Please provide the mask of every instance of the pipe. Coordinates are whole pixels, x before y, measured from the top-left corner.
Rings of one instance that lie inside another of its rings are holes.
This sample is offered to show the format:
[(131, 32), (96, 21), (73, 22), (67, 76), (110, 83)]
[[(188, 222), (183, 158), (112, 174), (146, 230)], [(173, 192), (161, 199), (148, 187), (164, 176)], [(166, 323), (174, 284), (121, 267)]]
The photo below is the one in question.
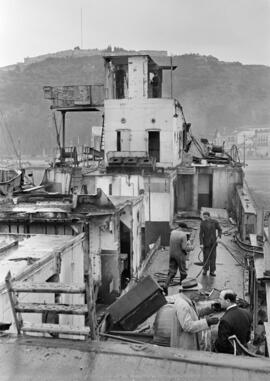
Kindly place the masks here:
[(102, 333), (99, 333), (99, 336), (105, 337), (117, 340), (133, 343), (137, 344), (141, 344), (145, 345), (147, 343), (140, 341), (139, 341), (132, 339), (122, 337), (114, 335)]

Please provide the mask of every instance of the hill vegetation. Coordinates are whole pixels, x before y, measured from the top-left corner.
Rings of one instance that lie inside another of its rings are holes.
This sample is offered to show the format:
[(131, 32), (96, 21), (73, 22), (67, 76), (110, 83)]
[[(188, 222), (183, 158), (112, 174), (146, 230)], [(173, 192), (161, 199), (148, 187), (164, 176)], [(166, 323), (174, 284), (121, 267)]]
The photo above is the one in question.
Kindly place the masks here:
[[(237, 62), (233, 63), (222, 62), (212, 56), (207, 57), (194, 54), (173, 57), (173, 64), (178, 66), (173, 75), (173, 94), (180, 102), (184, 109), (186, 119), (192, 123), (193, 133), (202, 136), (212, 137), (217, 130), (222, 133), (251, 126), (270, 125), (270, 67), (265, 66), (243, 65)], [(55, 131), (51, 120), (50, 103), (43, 98), (43, 86), (103, 83), (104, 73), (103, 59), (100, 55), (89, 57), (76, 57), (48, 58), (42, 61), (26, 65), (16, 65), (12, 70), (0, 70), (0, 109), (16, 145), (20, 141), (20, 148), (23, 154), (41, 154), (44, 150), (52, 153), (52, 147), (56, 147)], [(101, 125), (101, 115), (97, 113), (68, 113), (67, 118), (67, 144), (75, 144), (79, 141), (88, 144), (90, 139), (90, 127), (94, 125)], [(12, 150), (7, 135), (3, 133), (3, 117), (0, 121), (1, 127), (0, 131), (2, 138), (0, 142), (1, 154), (9, 154)], [(164, 79), (164, 95), (168, 96), (170, 92), (170, 82), (168, 74)]]

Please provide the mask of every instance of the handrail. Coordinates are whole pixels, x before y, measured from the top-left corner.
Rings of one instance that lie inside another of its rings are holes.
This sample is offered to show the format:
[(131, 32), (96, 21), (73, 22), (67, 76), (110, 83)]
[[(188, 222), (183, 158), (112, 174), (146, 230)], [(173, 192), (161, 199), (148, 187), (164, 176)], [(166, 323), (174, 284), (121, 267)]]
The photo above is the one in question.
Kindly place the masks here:
[(264, 356), (259, 356), (249, 351), (239, 340), (236, 335), (231, 335), (233, 336), (229, 336), (228, 339), (232, 345), (234, 349), (234, 356), (243, 354), (248, 356), (250, 357), (254, 357), (261, 358)]

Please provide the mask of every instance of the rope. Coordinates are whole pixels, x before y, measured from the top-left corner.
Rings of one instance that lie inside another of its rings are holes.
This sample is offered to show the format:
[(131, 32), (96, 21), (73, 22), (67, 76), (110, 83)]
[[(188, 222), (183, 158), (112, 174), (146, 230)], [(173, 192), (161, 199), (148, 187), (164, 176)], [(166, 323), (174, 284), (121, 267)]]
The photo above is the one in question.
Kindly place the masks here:
[(229, 253), (239, 265), (246, 269), (249, 269), (249, 267), (244, 265), (242, 261), (239, 261), (228, 247), (229, 246), (225, 245), (222, 241), (218, 242), (222, 245), (223, 245), (223, 246)]

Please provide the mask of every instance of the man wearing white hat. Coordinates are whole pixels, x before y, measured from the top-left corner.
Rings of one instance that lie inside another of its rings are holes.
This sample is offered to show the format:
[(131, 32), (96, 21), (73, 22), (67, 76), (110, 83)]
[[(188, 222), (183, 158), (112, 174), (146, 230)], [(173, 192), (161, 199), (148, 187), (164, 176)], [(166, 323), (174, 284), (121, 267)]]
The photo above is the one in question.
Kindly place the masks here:
[(208, 329), (212, 325), (217, 324), (219, 320), (217, 317), (208, 316), (202, 319), (198, 318), (201, 316), (208, 315), (215, 311), (214, 307), (210, 307), (204, 308), (198, 311), (194, 302), (194, 300), (198, 298), (199, 292), (202, 287), (195, 278), (188, 278), (183, 281), (178, 294), (175, 299), (175, 312), (173, 317), (170, 346), (186, 349), (196, 350), (200, 350), (201, 332)]

